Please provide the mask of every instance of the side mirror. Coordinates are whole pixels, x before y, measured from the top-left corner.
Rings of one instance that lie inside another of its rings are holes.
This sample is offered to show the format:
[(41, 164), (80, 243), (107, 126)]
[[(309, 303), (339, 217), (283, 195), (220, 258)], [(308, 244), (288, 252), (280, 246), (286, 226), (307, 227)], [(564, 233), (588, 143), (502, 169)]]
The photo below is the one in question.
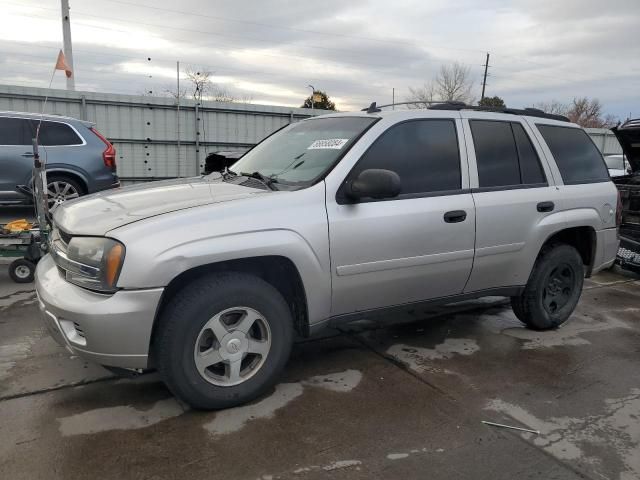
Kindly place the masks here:
[(348, 182), (345, 187), (345, 195), (350, 199), (355, 200), (359, 200), (366, 197), (377, 199), (392, 198), (398, 196), (401, 191), (401, 181), (399, 175), (393, 171), (382, 169), (368, 169), (363, 171), (354, 179)]

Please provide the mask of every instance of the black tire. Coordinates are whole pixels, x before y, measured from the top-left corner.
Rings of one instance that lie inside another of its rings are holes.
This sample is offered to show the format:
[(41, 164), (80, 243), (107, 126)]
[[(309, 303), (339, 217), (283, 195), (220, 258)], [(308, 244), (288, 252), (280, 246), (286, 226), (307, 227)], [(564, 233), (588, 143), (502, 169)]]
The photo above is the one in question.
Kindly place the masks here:
[(581, 256), (574, 247), (564, 244), (558, 244), (544, 247), (538, 257), (524, 291), (520, 296), (511, 297), (511, 305), (516, 316), (528, 327), (535, 330), (546, 330), (556, 328), (565, 322), (573, 312), (579, 300), (582, 290), (584, 279), (584, 268)]
[[(157, 333), (153, 348), (158, 370), (163, 380), (174, 395), (195, 408), (205, 410), (226, 408), (249, 402), (273, 387), (285, 366), (291, 351), (294, 335), (293, 321), (290, 309), (281, 294), (271, 285), (258, 277), (248, 274), (231, 272), (210, 275), (196, 280), (187, 285), (171, 299), (161, 313)], [(229, 386), (214, 385), (206, 380), (197, 369), (194, 358), (194, 348), (204, 325), (219, 312), (239, 306), (245, 306), (260, 312), (269, 325), (271, 346), (262, 366), (249, 378), (237, 385)]]
[(28, 260), (24, 259), (17, 259), (12, 262), (9, 266), (9, 273), (10, 277), (14, 282), (19, 283), (28, 283), (33, 282), (34, 278), (35, 271), (36, 265), (32, 262)]

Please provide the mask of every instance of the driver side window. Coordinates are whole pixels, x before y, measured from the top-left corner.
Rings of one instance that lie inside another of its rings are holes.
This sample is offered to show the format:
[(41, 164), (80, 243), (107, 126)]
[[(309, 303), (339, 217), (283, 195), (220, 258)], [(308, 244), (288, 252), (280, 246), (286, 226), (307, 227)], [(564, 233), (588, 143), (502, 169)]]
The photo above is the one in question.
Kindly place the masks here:
[(460, 156), (455, 121), (445, 119), (425, 119), (402, 122), (391, 127), (382, 134), (363, 155), (348, 177), (354, 178), (363, 171), (369, 169), (385, 169), (394, 171), (400, 176), (402, 188), (399, 199), (406, 195), (412, 197), (461, 189), (461, 177)]

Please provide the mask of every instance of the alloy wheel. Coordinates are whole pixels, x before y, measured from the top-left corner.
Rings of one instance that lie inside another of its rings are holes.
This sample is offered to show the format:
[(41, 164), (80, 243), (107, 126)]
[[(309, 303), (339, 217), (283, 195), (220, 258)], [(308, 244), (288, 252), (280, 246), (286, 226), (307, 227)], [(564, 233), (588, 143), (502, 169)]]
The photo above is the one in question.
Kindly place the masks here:
[(62, 180), (57, 180), (47, 184), (47, 199), (49, 210), (52, 211), (67, 200), (78, 198), (80, 195), (76, 187), (69, 183)]
[(257, 311), (248, 307), (239, 306), (227, 309), (215, 315), (205, 323), (197, 337), (194, 350), (194, 360), (196, 368), (203, 379), (217, 386), (232, 386), (240, 384), (246, 381), (258, 372), (265, 362), (271, 347), (271, 332), (268, 323), (263, 315)]

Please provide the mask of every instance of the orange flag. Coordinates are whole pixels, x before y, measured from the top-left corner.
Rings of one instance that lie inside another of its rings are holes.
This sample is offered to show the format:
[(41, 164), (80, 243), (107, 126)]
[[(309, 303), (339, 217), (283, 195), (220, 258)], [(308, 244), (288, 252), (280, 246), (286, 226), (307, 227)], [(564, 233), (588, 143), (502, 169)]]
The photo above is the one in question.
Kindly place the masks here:
[(60, 50), (57, 59), (55, 67), (55, 70), (61, 70), (65, 71), (66, 76), (69, 78), (71, 77), (73, 73), (71, 69), (66, 62), (66, 59), (64, 54), (62, 50)]

